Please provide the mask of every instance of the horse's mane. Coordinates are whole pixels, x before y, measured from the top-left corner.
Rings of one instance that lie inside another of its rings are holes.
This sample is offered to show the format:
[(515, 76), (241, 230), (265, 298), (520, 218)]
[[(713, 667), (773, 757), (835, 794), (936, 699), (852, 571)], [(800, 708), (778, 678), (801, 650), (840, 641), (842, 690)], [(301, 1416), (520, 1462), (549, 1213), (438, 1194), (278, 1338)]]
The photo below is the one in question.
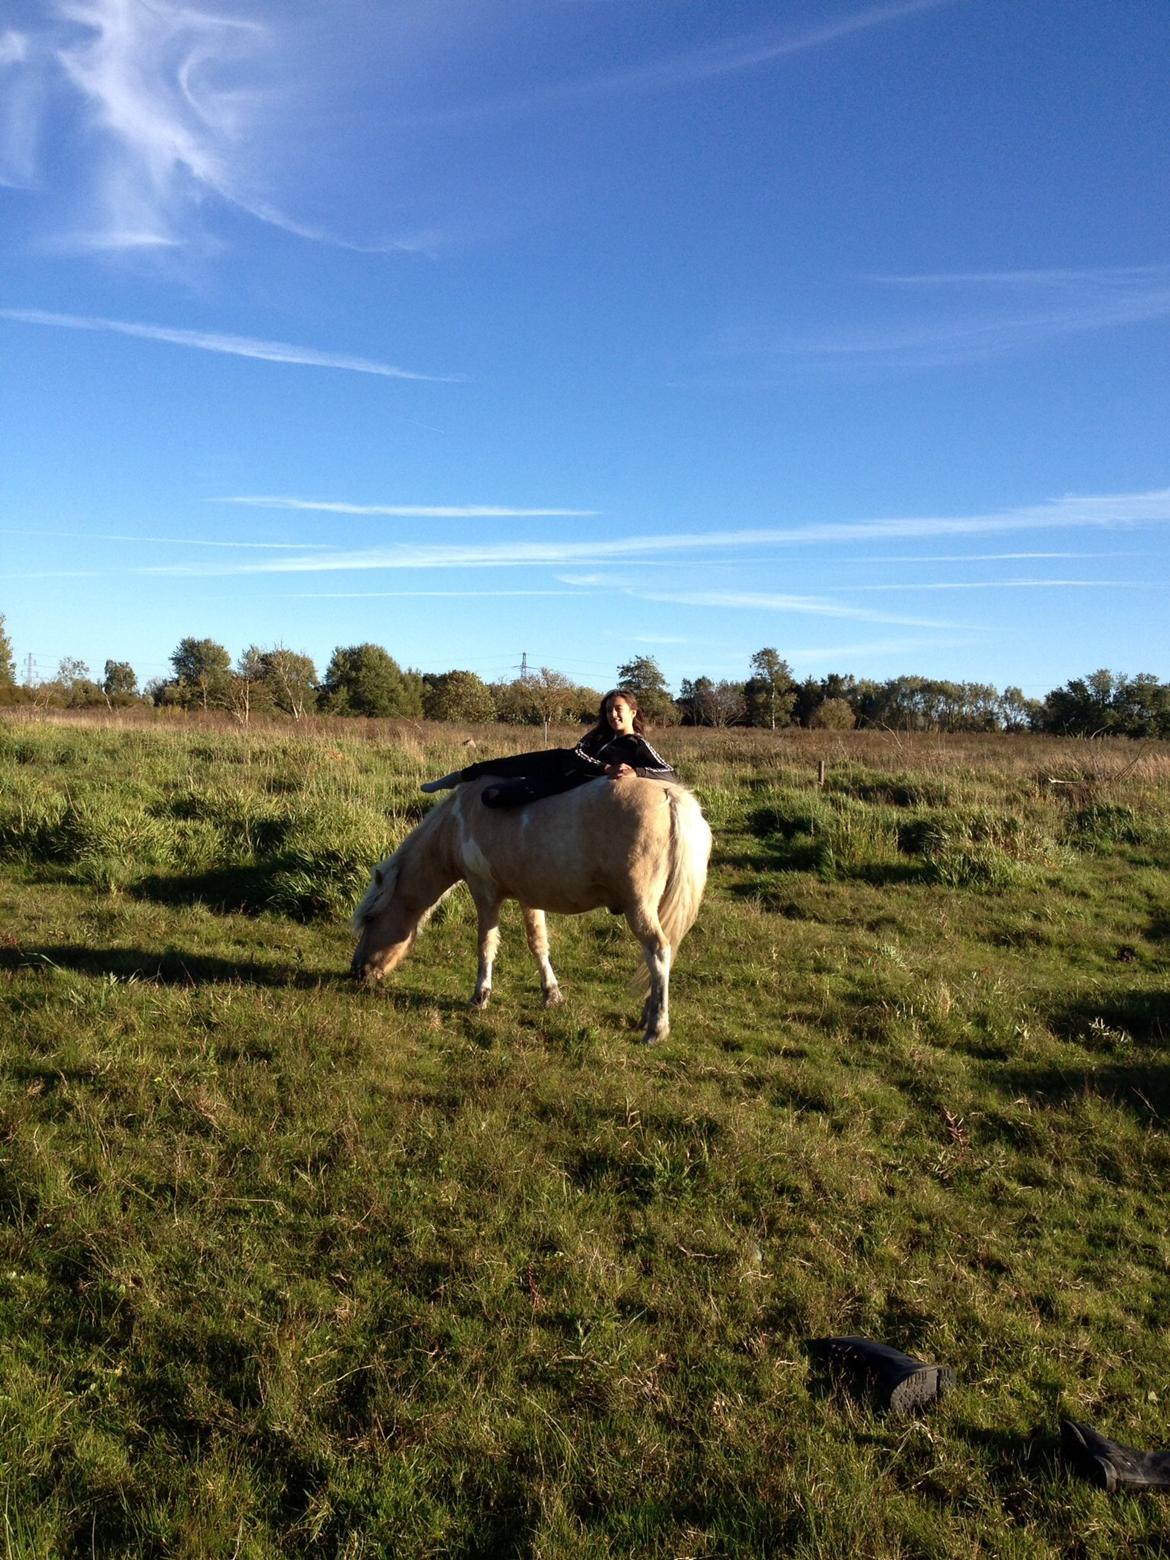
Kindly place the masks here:
[(369, 888), (353, 914), (352, 925), (356, 931), (361, 931), (366, 922), (385, 908), (392, 899), (396, 890), (400, 867), (406, 856), (419, 846), (427, 844), (432, 836), (442, 825), (457, 793), (453, 793), (431, 808), (421, 821), (404, 838), (390, 856), (375, 868)]

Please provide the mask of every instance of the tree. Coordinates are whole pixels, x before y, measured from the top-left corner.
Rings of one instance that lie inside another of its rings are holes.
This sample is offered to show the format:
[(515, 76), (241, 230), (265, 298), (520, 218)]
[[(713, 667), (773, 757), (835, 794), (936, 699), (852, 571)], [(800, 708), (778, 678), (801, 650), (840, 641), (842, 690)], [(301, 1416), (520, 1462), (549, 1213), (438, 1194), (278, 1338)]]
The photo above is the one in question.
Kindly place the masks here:
[(749, 720), (752, 725), (769, 727), (774, 730), (790, 724), (797, 695), (797, 688), (789, 667), (774, 648), (766, 647), (752, 655), (750, 663), (753, 675), (745, 686)]
[(791, 715), (793, 721), (803, 727), (810, 727), (816, 711), (825, 698), (824, 685), (823, 681), (810, 676), (797, 686), (795, 692)]
[(225, 647), (209, 638), (199, 639), (190, 636), (182, 639), (170, 658), (175, 675), (175, 700), (186, 707), (201, 707), (206, 710), (213, 705), (222, 702), (230, 672), (230, 655)]
[(1018, 686), (1008, 686), (999, 698), (999, 720), (1006, 732), (1020, 732), (1039, 729), (1043, 708), (1042, 701), (1028, 698)]
[(370, 643), (335, 649), (322, 683), (321, 702), (326, 713), (374, 717), (421, 716), (423, 711), (423, 682), (419, 674), (401, 669), (396, 661), (380, 646)]
[(1087, 678), (1072, 679), (1060, 689), (1050, 691), (1044, 702), (1044, 729), (1055, 733), (1084, 736), (1094, 736), (1110, 730), (1113, 725), (1113, 701), (1118, 681), (1109, 669), (1099, 669)]
[(1170, 736), (1170, 685), (1161, 684), (1152, 673), (1139, 673), (1132, 677), (1121, 678), (1112, 698), (1113, 728), (1133, 738), (1162, 737)]
[(109, 707), (124, 706), (135, 702), (138, 694), (136, 673), (129, 663), (107, 659), (105, 663), (102, 692)]
[(241, 724), (248, 724), (252, 712), (273, 708), (272, 690), (266, 679), (264, 653), (254, 646), (250, 646), (241, 655), (234, 671), (229, 674), (224, 683), (221, 696), (222, 702)]
[(56, 684), (60, 702), (68, 708), (79, 708), (100, 703), (103, 697), (102, 690), (92, 678), (87, 663), (77, 658), (63, 657), (59, 663)]
[(831, 730), (850, 730), (856, 725), (856, 718), (853, 710), (847, 699), (839, 697), (824, 698), (812, 715), (809, 723), (814, 729)]
[(685, 678), (680, 682), (676, 705), (679, 710), (682, 724), (688, 726), (696, 726), (704, 723), (705, 696), (706, 687), (710, 686), (710, 679), (703, 677), (693, 680)]
[(259, 653), (260, 674), (275, 707), (299, 721), (316, 706), (318, 677), (314, 663), (308, 656), (279, 646)]
[(714, 683), (709, 677), (701, 677), (692, 682), (684, 680), (680, 687), (680, 693), (677, 705), (683, 715), (684, 723), (692, 725), (707, 725), (719, 728), (742, 722), (746, 713), (745, 684), (723, 680)]
[(544, 737), (547, 744), (550, 724), (565, 719), (571, 710), (576, 689), (570, 679), (547, 667), (542, 667), (535, 678), (529, 677), (525, 684), (533, 707), (542, 724)]
[(473, 671), (453, 670), (439, 674), (424, 674), (424, 714), (429, 719), (444, 721), (484, 722), (496, 719), (497, 705), (491, 690)]
[(665, 722), (677, 720), (678, 713), (662, 673), (654, 659), (647, 656), (638, 656), (618, 667), (618, 687), (629, 690), (635, 695), (640, 711), (650, 720)]
[(0, 614), (0, 688), (11, 688), (15, 686), (15, 665), (11, 642), (6, 631), (4, 614)]

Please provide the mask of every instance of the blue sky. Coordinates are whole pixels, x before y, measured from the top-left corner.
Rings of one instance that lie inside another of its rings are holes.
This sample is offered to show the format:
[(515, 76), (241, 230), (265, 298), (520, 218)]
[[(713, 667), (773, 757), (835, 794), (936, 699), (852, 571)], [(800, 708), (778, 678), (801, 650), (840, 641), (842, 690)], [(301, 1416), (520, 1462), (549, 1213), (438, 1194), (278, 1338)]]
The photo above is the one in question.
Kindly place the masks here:
[(334, 646), (375, 640), (406, 666), (511, 677), (522, 657), (601, 688), (632, 655), (653, 655), (668, 679), (745, 677), (753, 651), (774, 645), (800, 675), (925, 673), (1044, 691), (1100, 666), (1170, 678), (1170, 251), (1166, 114), (1170, 11), (1164, 0), (899, 0), (884, 4), (667, 0), (342, 0), (186, 7), (163, 0), (14, 0), (0, 25), (0, 349), (3, 431), (0, 604), (17, 657), (50, 677), (60, 657), (130, 660), (145, 682), (185, 635), (306, 651), (323, 670)]

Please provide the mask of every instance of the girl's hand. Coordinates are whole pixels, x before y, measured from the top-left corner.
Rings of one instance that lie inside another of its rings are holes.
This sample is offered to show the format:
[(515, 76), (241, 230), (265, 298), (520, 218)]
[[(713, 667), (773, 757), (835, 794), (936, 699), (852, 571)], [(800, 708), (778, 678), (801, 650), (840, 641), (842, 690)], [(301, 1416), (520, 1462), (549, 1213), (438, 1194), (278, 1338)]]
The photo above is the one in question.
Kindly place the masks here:
[(612, 779), (618, 779), (628, 775), (632, 775), (636, 772), (632, 767), (624, 763), (607, 765), (606, 772)]

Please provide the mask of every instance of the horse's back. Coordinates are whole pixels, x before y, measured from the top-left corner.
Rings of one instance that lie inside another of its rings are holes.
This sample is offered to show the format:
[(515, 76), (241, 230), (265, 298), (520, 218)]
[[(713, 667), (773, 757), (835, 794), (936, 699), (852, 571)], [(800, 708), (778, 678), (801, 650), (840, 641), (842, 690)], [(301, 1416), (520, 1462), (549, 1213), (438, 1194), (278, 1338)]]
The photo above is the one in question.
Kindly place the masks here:
[(513, 809), (486, 808), (480, 800), (485, 781), (461, 785), (453, 804), (460, 855), (469, 876), (489, 877), (500, 893), (536, 908), (572, 914), (599, 906), (625, 909), (634, 899), (661, 893), (669, 868), (672, 826), (672, 795), (687, 799), (680, 805), (699, 810), (693, 797), (680, 786), (636, 777), (615, 781), (597, 779), (570, 791)]

